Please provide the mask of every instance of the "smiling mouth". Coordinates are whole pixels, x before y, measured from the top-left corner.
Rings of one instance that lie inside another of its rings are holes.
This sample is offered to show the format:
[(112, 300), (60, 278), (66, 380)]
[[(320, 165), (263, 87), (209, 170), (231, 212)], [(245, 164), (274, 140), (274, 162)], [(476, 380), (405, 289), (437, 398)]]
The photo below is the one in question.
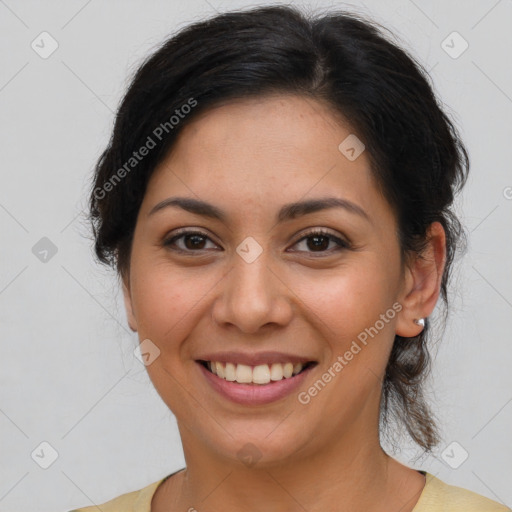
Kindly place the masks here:
[(243, 384), (252, 384), (265, 385), (294, 377), (317, 364), (314, 360), (306, 363), (283, 363), (263, 364), (255, 366), (225, 362), (209, 361), (199, 360), (198, 362), (210, 372), (227, 381)]

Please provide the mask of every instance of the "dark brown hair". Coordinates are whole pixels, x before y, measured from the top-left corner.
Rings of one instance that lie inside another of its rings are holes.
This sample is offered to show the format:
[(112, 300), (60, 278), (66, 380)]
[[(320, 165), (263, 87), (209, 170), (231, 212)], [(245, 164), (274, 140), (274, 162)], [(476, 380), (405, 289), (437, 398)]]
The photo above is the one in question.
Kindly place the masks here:
[[(118, 109), (111, 140), (96, 164), (90, 196), (90, 218), (95, 239), (95, 251), (99, 261), (116, 267), (120, 276), (125, 275), (129, 266), (131, 245), (138, 212), (151, 174), (168, 153), (181, 130), (200, 113), (222, 102), (274, 93), (297, 94), (328, 104), (334, 113), (341, 115), (364, 142), (375, 179), (396, 215), (402, 260), (421, 253), (426, 244), (427, 229), (432, 222), (439, 221), (445, 229), (447, 254), (441, 289), (442, 300), (448, 306), (447, 285), (456, 249), (464, 242), (464, 231), (451, 209), (455, 194), (465, 183), (469, 166), (468, 156), (455, 128), (435, 97), (428, 72), (385, 34), (385, 29), (357, 15), (335, 10), (320, 16), (309, 16), (290, 6), (270, 6), (223, 13), (187, 26), (165, 42), (138, 68)], [(390, 414), (404, 426), (414, 441), (427, 452), (439, 442), (436, 424), (423, 397), (423, 382), (429, 370), (430, 359), (427, 344), (431, 331), (428, 319), (424, 329), (415, 339), (396, 336), (382, 385), (381, 426), (387, 426)], [(135, 159), (133, 152), (151, 144), (143, 158)]]

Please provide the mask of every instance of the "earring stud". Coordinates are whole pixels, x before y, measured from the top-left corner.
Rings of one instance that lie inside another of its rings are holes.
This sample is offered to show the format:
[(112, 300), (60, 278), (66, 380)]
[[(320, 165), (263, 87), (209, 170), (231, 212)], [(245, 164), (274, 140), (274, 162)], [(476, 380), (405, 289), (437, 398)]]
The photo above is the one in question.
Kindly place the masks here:
[(414, 323), (423, 327), (425, 326), (425, 319), (423, 318), (419, 318), (421, 319), (414, 319)]

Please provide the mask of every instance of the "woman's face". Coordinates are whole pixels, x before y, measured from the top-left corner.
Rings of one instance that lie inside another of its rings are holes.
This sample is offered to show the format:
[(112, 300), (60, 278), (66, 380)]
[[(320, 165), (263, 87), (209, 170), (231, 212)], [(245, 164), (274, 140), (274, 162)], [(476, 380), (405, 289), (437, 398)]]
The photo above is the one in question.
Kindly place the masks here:
[[(144, 343), (141, 352), (148, 352), (147, 370), (160, 396), (177, 417), (186, 455), (248, 461), (270, 464), (334, 449), (338, 443), (352, 449), (377, 441), (381, 381), (395, 335), (414, 336), (422, 330), (413, 324), (407, 296), (413, 283), (409, 270), (401, 268), (396, 222), (389, 204), (379, 192), (371, 176), (367, 153), (350, 138), (351, 128), (332, 117), (326, 107), (310, 99), (286, 95), (232, 102), (206, 112), (183, 129), (171, 154), (152, 174), (137, 220), (125, 293), (129, 323)], [(339, 200), (339, 206), (317, 208), (307, 206), (310, 201)], [(206, 368), (204, 361), (221, 362), (220, 377)], [(182, 206), (160, 203), (171, 198), (190, 201)], [(291, 378), (289, 362), (297, 372), (307, 362), (306, 370)]]

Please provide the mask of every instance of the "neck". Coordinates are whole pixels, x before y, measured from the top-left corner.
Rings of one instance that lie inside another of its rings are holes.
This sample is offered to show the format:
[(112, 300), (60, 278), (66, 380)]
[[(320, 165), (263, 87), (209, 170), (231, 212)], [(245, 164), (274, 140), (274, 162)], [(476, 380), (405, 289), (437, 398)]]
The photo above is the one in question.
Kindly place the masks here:
[[(303, 457), (264, 466), (257, 463), (252, 467), (245, 466), (238, 461), (221, 461), (205, 449), (184, 450), (188, 469), (183, 473), (178, 489), (172, 490), (177, 504), (176, 510), (204, 510), (229, 512), (242, 509), (248, 509), (255, 512), (277, 510), (285, 512), (337, 510), (366, 511), (388, 510), (391, 503), (399, 505), (397, 509), (404, 506), (406, 498), (412, 498), (413, 490), (397, 499), (397, 490), (404, 487), (406, 469), (410, 483), (412, 471), (390, 458), (382, 449), (377, 438), (370, 443), (344, 436), (337, 443)], [(196, 446), (186, 435), (182, 430), (183, 447)], [(416, 484), (421, 476), (417, 472)]]

